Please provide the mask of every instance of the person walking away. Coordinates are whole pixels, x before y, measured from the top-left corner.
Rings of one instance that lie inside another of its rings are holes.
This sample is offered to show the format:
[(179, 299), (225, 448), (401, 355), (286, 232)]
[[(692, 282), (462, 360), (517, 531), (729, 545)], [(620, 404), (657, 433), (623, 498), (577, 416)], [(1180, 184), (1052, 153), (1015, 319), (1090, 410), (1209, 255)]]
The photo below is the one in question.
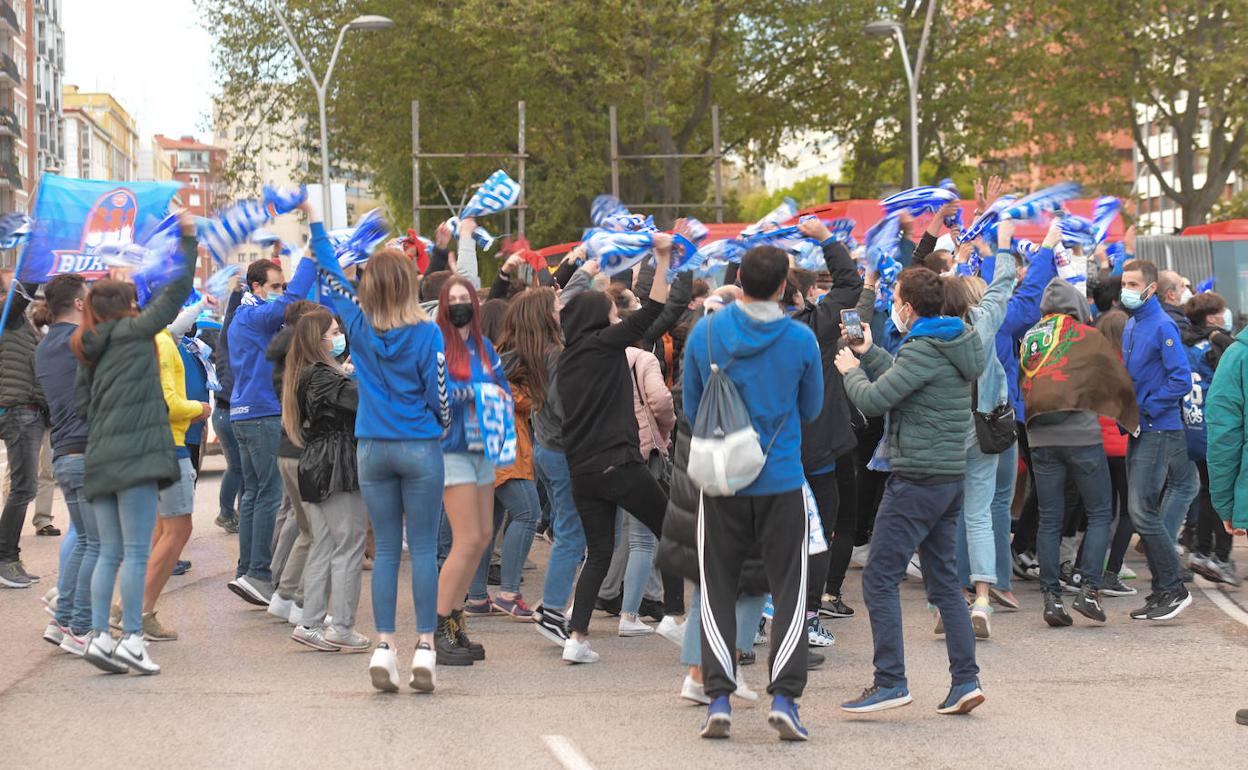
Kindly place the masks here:
[[(175, 484), (181, 476), (161, 383), (160, 365), (154, 340), (175, 319), (191, 289), (197, 253), (195, 218), (185, 212), (180, 218), (182, 273), (165, 285), (141, 312), (137, 311), (134, 285), (111, 279), (98, 280), (88, 292), (83, 322), (71, 339), (71, 346), (80, 363), (76, 381), (77, 403), (84, 406), (91, 428), (85, 456), (84, 492), (98, 521), (100, 552), (92, 577), (91, 588), (93, 634), (83, 655), (86, 660), (106, 672), (156, 674), (162, 669), (151, 658), (142, 635), (144, 580), (156, 517), (159, 486)], [(109, 611), (119, 567), (123, 638), (114, 642), (109, 631)]]
[(1102, 436), (1101, 415), (1133, 433), (1139, 432), (1139, 413), (1132, 382), (1113, 345), (1098, 331), (1090, 326), (1091, 316), (1086, 298), (1061, 276), (1050, 281), (1041, 302), (1042, 320), (1025, 334), (1020, 352), (1021, 388), (1026, 407), (1028, 439), (1031, 450), (1039, 511), (1037, 543), (1041, 588), (1044, 595), (1043, 619), (1053, 628), (1073, 625), (1062, 598), (1060, 545), (1065, 511), (1068, 480), (1076, 486), (1088, 519), (1078, 567), (1081, 578), (1073, 609), (1088, 619), (1102, 623), (1107, 619), (1101, 604), (1113, 511), (1113, 484)]
[(371, 583), (371, 602), (378, 642), (368, 665), (373, 688), (390, 693), (399, 690), (395, 610), (404, 531), (411, 559), (411, 590), (418, 636), (407, 684), (418, 692), (433, 692), (436, 686), (435, 632), (438, 628), (438, 576), (436, 553), (444, 476), (440, 439), (450, 419), (442, 335), (420, 306), (416, 267), (401, 251), (381, 250), (370, 257), (357, 291), (341, 271), (315, 203), (309, 209), (312, 251), (328, 287), (328, 295), (349, 336), (360, 395), (355, 425), (359, 486), (375, 533), (376, 554)]
[[(355, 422), (358, 405), (358, 387), (335, 359), (345, 350), (346, 340), (330, 312), (318, 307), (304, 314), (294, 326), (284, 361), (282, 396), (282, 418), (285, 435), (302, 451), (296, 467), (297, 487), (312, 534), (312, 548), (301, 571), (304, 601), (301, 622), (291, 634), (296, 642), (321, 651), (368, 652), (372, 641), (353, 630), (361, 587), (368, 515), (359, 490)], [(326, 610), (332, 598), (332, 623), (327, 625)]]
[(971, 386), (984, 369), (984, 350), (978, 334), (959, 318), (940, 316), (945, 296), (939, 276), (926, 268), (910, 267), (900, 272), (890, 314), (895, 326), (905, 334), (895, 360), (873, 343), (869, 331), (864, 341), (838, 353), (837, 363), (851, 401), (866, 415), (888, 414), (887, 450), (892, 469), (874, 526), (870, 557), (863, 574), (863, 593), (870, 617), (874, 646), (875, 681), (858, 698), (842, 704), (841, 709), (853, 713), (875, 712), (912, 703), (905, 674), (898, 588), (913, 553), (919, 549), (927, 600), (939, 610), (944, 622), (952, 683), (949, 693), (936, 710), (942, 714), (966, 714), (986, 699), (979, 684), (973, 631), (956, 572), (955, 537), (962, 510), (966, 464), (966, 426), (970, 422)]
[(1132, 619), (1154, 621), (1170, 620), (1178, 616), (1193, 601), (1183, 581), (1176, 551), (1177, 529), (1199, 490), (1196, 468), (1188, 456), (1181, 415), (1181, 403), (1192, 387), (1191, 371), (1176, 323), (1165, 313), (1155, 295), (1158, 283), (1157, 266), (1146, 260), (1135, 259), (1123, 265), (1121, 302), (1131, 317), (1124, 330), (1124, 362), (1134, 384), (1140, 415), (1140, 435), (1129, 440), (1128, 457), (1129, 510), (1136, 532), (1140, 535), (1151, 575), (1151, 591), (1144, 606), (1130, 613)]
[(306, 298), (316, 279), (316, 264), (310, 259), (302, 259), (288, 287), (279, 264), (262, 258), (250, 264), (246, 272), (247, 289), (229, 325), (229, 354), (234, 383), (230, 401), (231, 427), (238, 445), (243, 475), (243, 490), (239, 512), (239, 559), (235, 579), (227, 583), (230, 590), (249, 603), (267, 608), (272, 596), (271, 571), (273, 530), (282, 495), (282, 486), (277, 459), (281, 430), (279, 400), (272, 383), (272, 363), (264, 356), (268, 344), (283, 325), (285, 308), (292, 303)]
[(80, 275), (56, 276), (44, 286), (44, 296), (51, 322), (46, 335), (36, 348), (35, 370), (49, 407), (54, 475), (62, 491), (78, 541), (63, 565), (55, 618), (43, 635), (46, 641), (57, 643), (65, 651), (82, 656), (91, 630), (91, 579), (100, 549), (99, 532), (94, 513), (83, 492), (85, 464), (84, 459), (88, 438), (88, 423), (76, 411), (74, 385), (79, 363), (70, 347), (70, 339), (82, 322), (86, 290), (86, 282)]
[[(36, 377), (35, 353), (39, 335), (25, 314), (31, 299), (39, 287), (37, 283), (19, 282), (11, 294), (11, 305), (4, 329), (0, 331), (0, 439), (4, 440), (8, 467), (8, 489), (0, 519), (0, 586), (8, 588), (26, 588), (39, 581), (38, 576), (28, 573), (20, 559), (19, 541), (29, 505), (39, 490), (39, 458), (47, 420), (47, 403)], [(9, 286), (0, 280), (0, 290), (8, 294)]]

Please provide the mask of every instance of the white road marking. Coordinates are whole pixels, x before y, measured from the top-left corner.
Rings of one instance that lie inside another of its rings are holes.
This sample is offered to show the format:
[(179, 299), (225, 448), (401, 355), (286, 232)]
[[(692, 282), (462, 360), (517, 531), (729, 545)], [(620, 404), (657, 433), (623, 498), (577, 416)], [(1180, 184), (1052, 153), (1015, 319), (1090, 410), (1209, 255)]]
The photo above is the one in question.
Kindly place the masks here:
[(566, 770), (594, 770), (593, 766), (588, 759), (575, 745), (568, 737), (557, 735), (544, 735), (542, 739), (550, 751)]
[(1212, 603), (1233, 619), (1248, 627), (1248, 613), (1216, 588), (1211, 588), (1206, 580), (1202, 578), (1197, 578), (1201, 583), (1200, 588), (1202, 592)]

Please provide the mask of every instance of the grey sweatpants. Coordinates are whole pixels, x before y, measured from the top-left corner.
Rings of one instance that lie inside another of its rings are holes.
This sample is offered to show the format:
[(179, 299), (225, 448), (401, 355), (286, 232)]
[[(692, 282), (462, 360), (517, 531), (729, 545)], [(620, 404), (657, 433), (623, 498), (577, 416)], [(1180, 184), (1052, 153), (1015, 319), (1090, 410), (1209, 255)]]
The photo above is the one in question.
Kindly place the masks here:
[(303, 506), (312, 530), (312, 547), (303, 570), (304, 601), (303, 606), (303, 624), (309, 628), (322, 626), (332, 596), (333, 627), (350, 630), (354, 625), (361, 588), (364, 552), (368, 525), (367, 510), (360, 491), (335, 493), (320, 503), (303, 502)]
[(298, 458), (278, 457), (278, 466), (286, 498), (279, 510), (279, 519), (275, 527), (274, 557), (271, 570), (277, 585), (277, 592), (282, 598), (293, 599), (295, 603), (302, 606), (304, 593), (302, 586), (302, 578), (313, 537), (306, 513), (305, 505), (300, 498), (298, 484)]

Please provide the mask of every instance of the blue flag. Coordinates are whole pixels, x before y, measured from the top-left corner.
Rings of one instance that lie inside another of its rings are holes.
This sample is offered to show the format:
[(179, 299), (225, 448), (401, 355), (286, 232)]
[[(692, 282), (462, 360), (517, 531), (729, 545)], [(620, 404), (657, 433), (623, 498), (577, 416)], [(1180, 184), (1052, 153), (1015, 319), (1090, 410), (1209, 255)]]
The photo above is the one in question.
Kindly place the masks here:
[(54, 275), (76, 273), (92, 280), (105, 276), (108, 268), (95, 253), (101, 246), (133, 244), (137, 232), (151, 230), (164, 217), (173, 196), (181, 186), (175, 182), (116, 182), (65, 178), (45, 173), (41, 178), (34, 208), (34, 224), (20, 262), (18, 280), (44, 282)]

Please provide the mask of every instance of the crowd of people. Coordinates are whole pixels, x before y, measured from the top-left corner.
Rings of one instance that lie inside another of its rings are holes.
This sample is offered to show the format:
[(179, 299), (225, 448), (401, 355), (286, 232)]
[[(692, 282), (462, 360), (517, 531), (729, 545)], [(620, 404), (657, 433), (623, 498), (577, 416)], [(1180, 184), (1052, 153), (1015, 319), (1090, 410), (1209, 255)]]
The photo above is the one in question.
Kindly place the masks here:
[[(292, 642), (327, 652), (369, 652), (368, 675), (376, 690), (434, 692), (440, 668), (484, 662), (487, 650), (470, 636), (469, 619), (502, 614), (527, 621), (573, 665), (599, 662), (589, 631), (595, 609), (617, 616), (620, 637), (659, 634), (681, 646), (681, 697), (707, 706), (702, 737), (730, 736), (733, 697), (758, 699), (740, 673), (767, 637), (768, 721), (785, 741), (809, 738), (797, 709), (808, 675), (836, 639), (824, 622), (858, 615), (843, 585), (852, 563), (863, 565), (862, 598), (874, 640), (874, 680), (840, 707), (856, 714), (909, 705), (898, 586), (909, 577), (923, 580), (935, 629), (947, 642), (951, 685), (937, 711), (964, 715), (984, 702), (975, 644), (991, 636), (994, 611), (1034, 611), (1048, 626), (1111, 622), (1110, 599), (1138, 593), (1123, 559), (1136, 534), (1151, 576), (1143, 603), (1123, 617), (1144, 622), (1173, 621), (1191, 602), (1191, 574), (1239, 586), (1230, 539), (1248, 527), (1248, 353), (1224, 299), (1130, 254), (1115, 265), (1098, 248), (1085, 282), (1057, 275), (1066, 247), (1056, 219), (1039, 250), (1025, 256), (1004, 220), (993, 240), (951, 241), (939, 210), (917, 242), (901, 240), (904, 268), (888, 287), (816, 218), (800, 222), (800, 235), (821, 245), (824, 271), (802, 270), (777, 246), (752, 247), (715, 282), (670, 270), (674, 236), (655, 233), (652, 260), (610, 276), (579, 246), (548, 272), (518, 249), (482, 290), (471, 219), (441, 226), (429, 255), (387, 245), (359, 266), (341, 266), (314, 205), (304, 203), (312, 249), (287, 280), (278, 261), (255, 260), (229, 295), (188, 302), (197, 250), (193, 218), (183, 218), (180, 253), (188, 269), (162, 286), (70, 275), (16, 287), (0, 342), (0, 434), (8, 450), (9, 486), (0, 523), (0, 586), (25, 589), (40, 581), (20, 561), (19, 537), (38, 487), (42, 444), (71, 516), (44, 639), (108, 672), (160, 673), (148, 643), (178, 639), (169, 617), (156, 618), (166, 580), (184, 570), (198, 470), (209, 422), (226, 457), (216, 525), (237, 536), (239, 557), (230, 592), (290, 624)], [(540, 598), (521, 592), (522, 574), (536, 536), (551, 542)], [(395, 623), (403, 554), (409, 558), (416, 633)], [(1039, 580), (1044, 606), (1023, 607), (1012, 580)], [(356, 609), (368, 570), (374, 629), (359, 629)]]

